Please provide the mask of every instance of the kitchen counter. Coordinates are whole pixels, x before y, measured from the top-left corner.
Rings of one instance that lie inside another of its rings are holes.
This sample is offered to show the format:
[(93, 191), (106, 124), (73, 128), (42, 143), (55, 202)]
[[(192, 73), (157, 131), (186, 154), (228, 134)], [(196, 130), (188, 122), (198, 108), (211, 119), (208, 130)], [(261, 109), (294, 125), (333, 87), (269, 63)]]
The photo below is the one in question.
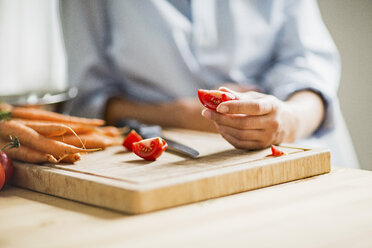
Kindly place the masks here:
[(265, 188), (163, 210), (140, 215), (127, 215), (15, 187), (6, 187), (0, 193), (0, 247), (155, 247), (296, 247), (372, 247), (372, 172), (368, 171), (338, 168), (333, 167), (331, 173)]

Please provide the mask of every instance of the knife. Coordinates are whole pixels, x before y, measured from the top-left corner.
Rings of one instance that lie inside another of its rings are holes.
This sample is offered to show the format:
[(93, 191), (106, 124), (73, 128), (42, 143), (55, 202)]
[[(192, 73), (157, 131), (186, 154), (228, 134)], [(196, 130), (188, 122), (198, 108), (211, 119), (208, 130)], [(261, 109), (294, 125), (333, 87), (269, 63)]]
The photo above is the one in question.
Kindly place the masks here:
[(168, 149), (171, 151), (186, 155), (193, 158), (197, 158), (199, 156), (199, 152), (196, 150), (190, 147), (170, 139), (161, 136), (162, 132), (162, 128), (160, 126), (156, 125), (150, 125), (144, 124), (136, 120), (130, 119), (124, 119), (117, 121), (116, 126), (121, 127), (127, 127), (129, 130), (133, 129), (145, 139), (150, 138), (156, 137), (160, 137), (166, 141), (168, 145)]

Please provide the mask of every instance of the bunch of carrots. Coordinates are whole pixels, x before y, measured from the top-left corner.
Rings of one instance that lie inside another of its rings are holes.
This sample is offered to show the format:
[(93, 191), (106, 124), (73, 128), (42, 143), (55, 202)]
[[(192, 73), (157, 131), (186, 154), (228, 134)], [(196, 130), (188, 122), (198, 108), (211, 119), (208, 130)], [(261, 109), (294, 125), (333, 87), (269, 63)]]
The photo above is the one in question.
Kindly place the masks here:
[(60, 163), (58, 162), (72, 163), (81, 159), (81, 154), (94, 151), (100, 150), (112, 145), (118, 145), (121, 143), (120, 130), (114, 127), (108, 126), (103, 126), (105, 121), (98, 119), (91, 119), (64, 115), (42, 109), (21, 107), (17, 107), (4, 103), (0, 103), (0, 148), (10, 142), (8, 137), (18, 137), (21, 147), (7, 150), (7, 154), (13, 159), (33, 163)]

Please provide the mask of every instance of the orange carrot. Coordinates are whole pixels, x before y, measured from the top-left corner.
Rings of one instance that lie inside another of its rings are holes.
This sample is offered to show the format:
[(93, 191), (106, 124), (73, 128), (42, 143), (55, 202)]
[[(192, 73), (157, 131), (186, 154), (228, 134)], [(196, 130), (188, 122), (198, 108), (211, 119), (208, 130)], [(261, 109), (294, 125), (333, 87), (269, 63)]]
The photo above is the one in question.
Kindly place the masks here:
[(48, 124), (62, 124), (72, 129), (66, 130), (66, 134), (73, 134), (72, 130), (77, 134), (87, 133), (94, 132), (100, 127), (93, 126), (84, 124), (75, 123), (61, 122), (50, 121), (44, 120), (33, 120), (16, 118), (12, 118), (12, 120), (18, 121), (29, 126), (28, 124), (32, 125), (33, 124), (43, 123)]
[(72, 154), (67, 154), (58, 161), (59, 162), (69, 163), (73, 163), (77, 161), (81, 160), (81, 156), (80, 153), (76, 153)]
[[(39, 125), (40, 123), (49, 124), (61, 124), (71, 128), (76, 134), (79, 134), (96, 132), (109, 136), (114, 137), (118, 137), (127, 130), (122, 129), (124, 128), (119, 128), (112, 126), (104, 126), (100, 127), (83, 124), (76, 123), (60, 122), (51, 121), (43, 120), (35, 120), (16, 118), (12, 118), (12, 120), (15, 120), (20, 122), (30, 127), (32, 127), (32, 125)], [(66, 130), (66, 134), (72, 134), (71, 130)]]
[(91, 119), (79, 117), (65, 115), (45, 110), (41, 109), (32, 108), (18, 107), (13, 107), (11, 110), (11, 114), (13, 118), (17, 118), (37, 120), (46, 120), (58, 122), (79, 123), (94, 126), (99, 126), (104, 125), (105, 121), (98, 119)]
[(16, 121), (21, 123), (33, 129), (39, 133), (40, 134), (47, 137), (60, 136), (71, 130), (71, 128), (63, 124), (59, 123), (49, 123), (37, 121), (32, 121), (20, 119), (18, 119), (14, 121)]
[(102, 127), (97, 127), (97, 130), (105, 135), (113, 137), (117, 137), (121, 135), (124, 132), (120, 130), (120, 129), (113, 126), (106, 126)]
[[(13, 159), (14, 159), (25, 162), (34, 163), (57, 163), (57, 161), (52, 155), (44, 153), (41, 152), (25, 146), (22, 145), (18, 148), (9, 149), (5, 152)], [(5, 139), (0, 139), (0, 146), (2, 147), (8, 143), (8, 141), (3, 140)]]
[(70, 154), (74, 153), (95, 151), (98, 149), (84, 149), (73, 146), (51, 139), (45, 137), (41, 135), (34, 130), (20, 123), (13, 120), (7, 121), (0, 121), (0, 136), (6, 139), (10, 136), (18, 137), (22, 146), (22, 144), (42, 152), (53, 155), (57, 159), (61, 157), (65, 154)]
[[(83, 143), (86, 148), (90, 148), (92, 149), (97, 148), (101, 148), (103, 149), (109, 146), (116, 145), (120, 145), (121, 141), (121, 140), (106, 136), (101, 134), (95, 133), (90, 133), (88, 134), (83, 134), (79, 135), (79, 137)], [(63, 135), (65, 136), (53, 137), (53, 139), (71, 145), (78, 147), (82, 146), (81, 145), (80, 141), (78, 140), (76, 136), (70, 135)]]
[(11, 111), (13, 107), (12, 105), (2, 102), (0, 102), (0, 110), (3, 111)]
[[(66, 123), (64, 124), (68, 126), (77, 134), (83, 134), (88, 133), (95, 132), (97, 127), (89, 125), (74, 123)], [(72, 134), (71, 130), (65, 133), (68, 134)]]

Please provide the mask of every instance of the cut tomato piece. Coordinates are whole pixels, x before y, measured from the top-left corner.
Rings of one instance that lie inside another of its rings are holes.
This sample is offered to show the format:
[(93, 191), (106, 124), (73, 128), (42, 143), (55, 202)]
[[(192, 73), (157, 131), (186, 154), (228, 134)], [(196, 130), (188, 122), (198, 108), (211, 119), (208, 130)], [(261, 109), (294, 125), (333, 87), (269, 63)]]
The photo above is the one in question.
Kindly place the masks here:
[(127, 149), (131, 151), (132, 151), (132, 144), (134, 143), (142, 140), (142, 138), (135, 130), (131, 130), (129, 134), (128, 134), (124, 140), (122, 145)]
[(139, 141), (132, 144), (132, 149), (135, 154), (142, 158), (146, 160), (153, 161), (160, 157), (161, 155), (166, 149), (168, 145), (167, 145), (166, 141), (159, 137), (155, 137), (157, 138), (152, 138)]
[(217, 90), (209, 90), (199, 89), (198, 92), (198, 96), (201, 103), (206, 107), (212, 110), (216, 110), (217, 106), (221, 103), (226, 101), (235, 100), (237, 99), (236, 96), (231, 93)]
[(271, 145), (271, 149), (273, 157), (274, 156), (279, 156), (286, 155), (286, 153), (280, 150), (277, 146)]

